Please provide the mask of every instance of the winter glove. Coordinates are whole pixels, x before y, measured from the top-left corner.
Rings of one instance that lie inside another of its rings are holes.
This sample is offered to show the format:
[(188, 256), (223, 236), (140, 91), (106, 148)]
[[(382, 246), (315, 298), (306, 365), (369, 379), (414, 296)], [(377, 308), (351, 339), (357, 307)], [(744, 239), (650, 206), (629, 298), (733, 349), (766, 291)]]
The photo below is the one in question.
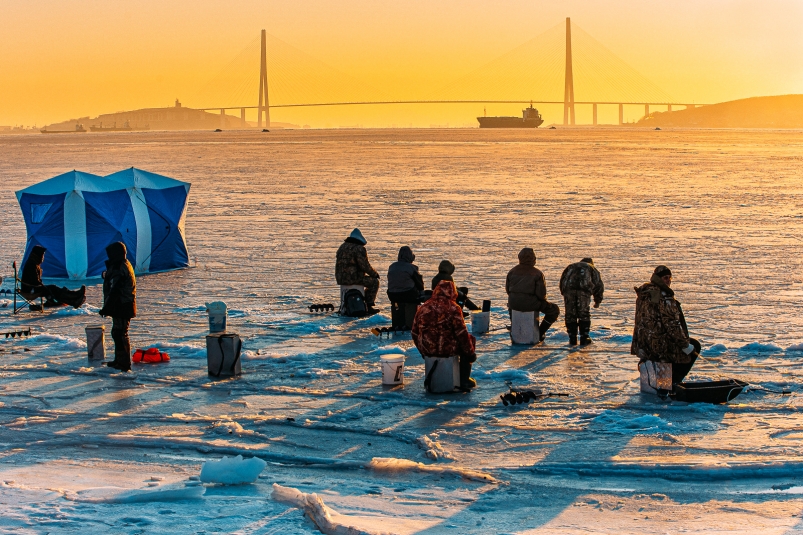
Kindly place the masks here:
[(694, 352), (696, 348), (691, 344), (690, 343), (687, 347), (682, 350), (685, 353), (683, 354), (689, 355), (693, 352)]
[(598, 309), (600, 305), (600, 302), (595, 302), (593, 306), (593, 308)]

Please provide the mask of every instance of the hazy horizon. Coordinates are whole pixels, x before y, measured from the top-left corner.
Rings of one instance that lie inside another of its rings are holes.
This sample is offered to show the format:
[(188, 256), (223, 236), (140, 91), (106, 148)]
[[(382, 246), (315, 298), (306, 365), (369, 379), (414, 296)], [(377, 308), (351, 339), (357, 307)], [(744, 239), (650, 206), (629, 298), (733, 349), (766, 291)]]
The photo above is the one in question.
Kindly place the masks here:
[[(494, 59), (552, 30), (570, 16), (579, 36), (582, 30), (677, 101), (718, 102), (755, 96), (803, 93), (803, 38), (796, 29), (803, 7), (799, 2), (779, 0), (758, 5), (740, 1), (711, 0), (700, 4), (687, 1), (647, 6), (635, 0), (616, 0), (603, 5), (587, 0), (530, 3), (512, 0), (491, 5), (480, 2), (394, 3), (351, 0), (331, 4), (320, 1), (291, 4), (238, 1), (222, 7), (209, 1), (183, 2), (145, 2), (135, 6), (82, 1), (65, 4), (41, 1), (5, 3), (0, 29), (0, 69), (0, 125), (42, 125), (69, 119), (138, 108), (171, 106), (178, 97), (186, 107), (257, 104), (259, 31), (264, 28), (276, 42), (269, 47), (269, 58), (280, 66), (269, 70), (272, 104), (293, 102), (293, 98), (348, 99), (358, 85), (372, 99), (417, 99), (455, 83)], [(316, 126), (390, 126), (467, 125), (484, 112), (481, 105), (272, 109), (271, 120)], [(513, 90), (516, 98), (562, 97), (561, 70), (543, 74), (547, 88)], [(298, 84), (314, 65), (311, 58), (332, 69), (310, 83)], [(519, 114), (520, 105), (488, 105), (487, 114)], [(600, 107), (600, 122), (615, 122), (617, 111), (612, 107)], [(547, 124), (559, 120), (560, 106), (542, 108)], [(577, 106), (578, 122), (590, 121), (590, 106)], [(626, 110), (626, 120), (638, 119), (640, 109)]]

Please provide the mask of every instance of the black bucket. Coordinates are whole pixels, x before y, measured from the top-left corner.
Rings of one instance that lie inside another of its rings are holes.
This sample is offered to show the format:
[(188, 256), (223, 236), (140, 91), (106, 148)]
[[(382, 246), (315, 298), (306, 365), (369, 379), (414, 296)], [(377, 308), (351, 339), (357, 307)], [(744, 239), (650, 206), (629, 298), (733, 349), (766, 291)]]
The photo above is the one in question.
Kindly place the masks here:
[(674, 385), (673, 398), (678, 401), (693, 403), (700, 402), (718, 404), (725, 403), (737, 397), (749, 383), (734, 379), (700, 382), (685, 382)]

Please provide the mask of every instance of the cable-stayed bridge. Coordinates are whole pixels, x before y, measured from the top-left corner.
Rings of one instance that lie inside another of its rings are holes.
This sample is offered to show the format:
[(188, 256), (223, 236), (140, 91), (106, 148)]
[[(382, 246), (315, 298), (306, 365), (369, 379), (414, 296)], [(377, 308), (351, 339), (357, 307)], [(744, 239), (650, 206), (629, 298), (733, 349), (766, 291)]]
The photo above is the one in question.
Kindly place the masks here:
[[(229, 88), (229, 95), (213, 97), (233, 104), (195, 108), (205, 111), (220, 112), (222, 125), (228, 111), (239, 111), (241, 120), (246, 120), (246, 110), (257, 110), (258, 127), (270, 127), (270, 109), (354, 106), (481, 104), (563, 104), (563, 125), (576, 125), (575, 106), (591, 106), (593, 125), (598, 124), (598, 106), (618, 106), (619, 124), (624, 124), (624, 106), (643, 106), (645, 116), (649, 115), (651, 107), (661, 107), (671, 111), (674, 106), (692, 107), (702, 105), (678, 101), (639, 73), (567, 18), (565, 24), (560, 24), (449, 84), (419, 98), (394, 98), (369, 84), (339, 71), (261, 30), (259, 78), (254, 77), (256, 38), (206, 86), (215, 90), (224, 86)], [(258, 96), (257, 103), (251, 100), (255, 92)], [(235, 104), (250, 100), (250, 104)]]

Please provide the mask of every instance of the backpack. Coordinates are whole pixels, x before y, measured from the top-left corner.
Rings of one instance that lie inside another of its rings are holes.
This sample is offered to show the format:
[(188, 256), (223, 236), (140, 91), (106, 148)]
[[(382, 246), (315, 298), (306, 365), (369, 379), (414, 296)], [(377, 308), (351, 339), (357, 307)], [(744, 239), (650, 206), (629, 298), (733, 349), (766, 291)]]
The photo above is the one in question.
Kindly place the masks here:
[(356, 289), (350, 289), (345, 293), (339, 314), (351, 317), (362, 317), (367, 315), (367, 309), (363, 294), (363, 293)]
[(581, 290), (587, 292), (593, 292), (594, 286), (592, 271), (594, 268), (587, 264), (583, 263), (579, 263), (572, 266), (568, 274), (565, 287), (569, 290)]

